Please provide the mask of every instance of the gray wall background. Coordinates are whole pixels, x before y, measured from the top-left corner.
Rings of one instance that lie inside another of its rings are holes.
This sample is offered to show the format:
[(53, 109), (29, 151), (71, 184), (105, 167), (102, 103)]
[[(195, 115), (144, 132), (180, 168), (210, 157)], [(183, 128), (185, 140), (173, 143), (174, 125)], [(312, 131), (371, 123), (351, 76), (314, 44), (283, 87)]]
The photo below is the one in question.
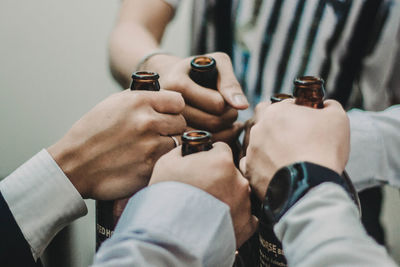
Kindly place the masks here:
[[(0, 6), (0, 178), (7, 175), (41, 149), (47, 147), (63, 136), (72, 124), (98, 102), (110, 94), (120, 90), (119, 86), (113, 81), (108, 70), (107, 55), (107, 43), (119, 6), (120, 1), (78, 0), (61, 1), (41, 0), (36, 1), (2, 0)], [(50, 247), (45, 260), (48, 266), (88, 266), (91, 262), (94, 251), (94, 201), (87, 201), (89, 214), (64, 230)], [(169, 26), (162, 45), (165, 49), (178, 55), (185, 56), (188, 50), (188, 36), (190, 20), (189, 9), (191, 0), (187, 0), (179, 11), (173, 24)], [(386, 226), (389, 246), (400, 263), (400, 224), (399, 211), (400, 203), (398, 190), (385, 188), (386, 193), (383, 220)]]
[[(78, 0), (59, 1), (45, 0), (31, 1), (9, 0), (0, 0), (0, 179), (6, 176), (34, 154), (61, 138), (71, 125), (96, 104), (109, 95), (122, 89), (113, 80), (108, 69), (107, 42), (119, 8), (120, 1)], [(94, 224), (94, 201), (88, 200), (89, 215), (77, 221), (61, 233), (49, 248), (44, 258), (48, 266), (88, 266), (93, 260), (95, 231)], [(178, 20), (168, 27), (166, 36), (163, 41), (163, 49), (185, 57), (187, 52), (189, 17), (183, 13), (188, 13), (190, 1), (186, 1), (176, 16)]]

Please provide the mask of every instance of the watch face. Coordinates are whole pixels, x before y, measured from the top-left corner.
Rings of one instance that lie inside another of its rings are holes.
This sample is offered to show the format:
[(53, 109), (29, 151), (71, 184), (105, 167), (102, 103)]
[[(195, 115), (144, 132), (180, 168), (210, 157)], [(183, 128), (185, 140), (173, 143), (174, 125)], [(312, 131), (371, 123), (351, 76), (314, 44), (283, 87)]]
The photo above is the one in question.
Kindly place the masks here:
[(275, 213), (279, 212), (288, 200), (291, 181), (291, 175), (290, 171), (286, 168), (279, 170), (269, 184), (266, 196), (267, 196), (266, 200), (268, 201), (269, 207), (272, 212)]

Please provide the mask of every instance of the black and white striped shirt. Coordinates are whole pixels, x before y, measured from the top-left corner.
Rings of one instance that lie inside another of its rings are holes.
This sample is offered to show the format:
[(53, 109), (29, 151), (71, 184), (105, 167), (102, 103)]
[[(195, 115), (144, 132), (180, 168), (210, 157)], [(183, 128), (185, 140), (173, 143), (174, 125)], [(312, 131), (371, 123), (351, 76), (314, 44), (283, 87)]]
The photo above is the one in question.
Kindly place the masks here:
[[(255, 104), (261, 99), (269, 98), (271, 94), (279, 92), (291, 92), (293, 79), (298, 76), (307, 75), (321, 76), (324, 80), (329, 97), (338, 100), (347, 108), (358, 107), (370, 110), (380, 110), (390, 105), (391, 92), (388, 85), (392, 78), (392, 71), (396, 58), (398, 47), (398, 34), (400, 22), (400, 1), (396, 0), (236, 0), (194, 0), (193, 8), (192, 54), (199, 54), (217, 51), (223, 51), (231, 55), (236, 74), (251, 102)], [(165, 0), (175, 7), (179, 4), (180, 0)]]

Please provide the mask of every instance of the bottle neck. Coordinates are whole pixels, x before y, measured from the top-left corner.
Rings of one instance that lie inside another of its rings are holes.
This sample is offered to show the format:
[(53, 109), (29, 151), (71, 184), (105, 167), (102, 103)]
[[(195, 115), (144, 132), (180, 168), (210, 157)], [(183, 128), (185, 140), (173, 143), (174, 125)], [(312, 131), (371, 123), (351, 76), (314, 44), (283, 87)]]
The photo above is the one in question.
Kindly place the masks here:
[(211, 149), (212, 147), (211, 133), (210, 133), (206, 131), (195, 130), (193, 131), (185, 132), (182, 136), (182, 156), (184, 156), (195, 153), (203, 151), (207, 151)]
[(196, 83), (201, 86), (212, 89), (217, 89), (217, 84), (218, 72), (216, 66), (216, 61), (212, 57), (204, 56), (199, 56), (194, 58), (191, 62), (191, 68), (189, 73), (189, 77)]
[(324, 82), (321, 78), (312, 76), (305, 76), (297, 78), (294, 82), (294, 90), (293, 94), (295, 98), (295, 103), (299, 105), (307, 106), (313, 108), (323, 108), (323, 101), (325, 94), (324, 86)]
[(132, 82), (130, 88), (132, 90), (155, 91), (159, 91), (160, 89), (160, 85), (158, 81), (159, 77), (158, 73), (152, 72), (140, 71), (138, 72), (134, 72), (132, 75)]

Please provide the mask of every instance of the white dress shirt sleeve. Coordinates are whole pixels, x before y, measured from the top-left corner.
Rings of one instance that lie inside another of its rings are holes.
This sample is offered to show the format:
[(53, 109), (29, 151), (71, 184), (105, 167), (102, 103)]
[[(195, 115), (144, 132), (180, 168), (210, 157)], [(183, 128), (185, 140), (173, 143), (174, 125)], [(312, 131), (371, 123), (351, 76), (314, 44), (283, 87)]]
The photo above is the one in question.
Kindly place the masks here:
[(128, 203), (112, 237), (103, 243), (95, 257), (94, 266), (172, 266), (176, 267), (185, 266), (227, 266), (231, 267), (234, 261), (234, 254), (236, 245), (233, 227), (228, 206), (212, 196), (201, 190), (186, 184), (175, 182), (163, 182), (144, 189), (135, 194)]
[(346, 169), (355, 186), (358, 191), (371, 187), (387, 183), (392, 186), (400, 188), (400, 105), (395, 105), (381, 112), (371, 112), (354, 109), (347, 113), (350, 119), (351, 133), (351, 148), (349, 161)]
[(35, 260), (40, 257), (44, 250), (55, 235), (65, 226), (74, 220), (86, 214), (87, 210), (86, 206), (81, 196), (54, 160), (44, 148), (37, 154), (0, 182), (0, 190), (25, 238), (31, 247), (32, 253)]
[(338, 267), (360, 266), (365, 267), (375, 267), (379, 266), (392, 267), (397, 266), (389, 256), (385, 248), (379, 245), (371, 238), (366, 233), (360, 221), (358, 211), (356, 207), (345, 191), (338, 185), (331, 183), (323, 183), (310, 191), (283, 216), (279, 222), (275, 225), (274, 230), (279, 240), (281, 240), (289, 266), (304, 267), (329, 267), (333, 266)]

